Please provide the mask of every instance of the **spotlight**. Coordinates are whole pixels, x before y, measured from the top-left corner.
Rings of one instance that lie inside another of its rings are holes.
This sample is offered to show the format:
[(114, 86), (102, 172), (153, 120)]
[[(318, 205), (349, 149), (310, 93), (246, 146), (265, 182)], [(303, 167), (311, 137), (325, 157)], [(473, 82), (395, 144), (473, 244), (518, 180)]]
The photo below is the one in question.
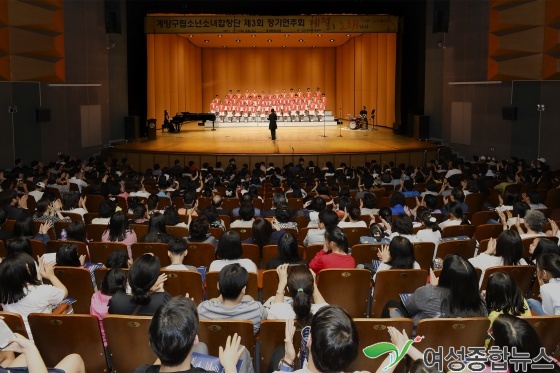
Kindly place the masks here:
[(330, 39), (330, 42), (334, 42), (335, 40), (334, 39)]
[(272, 42), (272, 39), (268, 39), (267, 42), (270, 42), (268, 43)]
[(301, 43), (305, 42), (304, 41), (304, 39), (299, 39), (298, 41)]
[(209, 40), (207, 39), (204, 40), (205, 43), (209, 43)]
[(286, 48), (285, 44), (284, 46), (283, 44), (282, 48)]
[(252, 34), (251, 37), (256, 37), (256, 35), (254, 34)]
[(350, 34), (346, 34), (347, 38), (348, 37), (352, 36)]
[(319, 34), (316, 36), (321, 37), (322, 37), (322, 34)]
[(289, 34), (285, 34), (285, 37), (289, 37), (290, 35)]
[(220, 38), (223, 36), (221, 34), (217, 36)]
[(190, 33), (189, 38), (192, 38), (194, 36), (191, 34)]
[(239, 43), (242, 41), (240, 39), (236, 39), (236, 42)]

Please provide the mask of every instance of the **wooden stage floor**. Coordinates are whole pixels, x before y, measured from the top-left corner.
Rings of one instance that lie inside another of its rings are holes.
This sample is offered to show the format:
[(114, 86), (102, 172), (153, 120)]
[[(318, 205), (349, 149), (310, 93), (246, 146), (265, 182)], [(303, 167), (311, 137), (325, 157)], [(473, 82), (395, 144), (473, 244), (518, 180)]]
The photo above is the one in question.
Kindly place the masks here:
[[(193, 122), (185, 124), (180, 133), (162, 133), (158, 131), (157, 139), (153, 141), (146, 141), (142, 140), (114, 146), (117, 152), (133, 153), (138, 152), (184, 154), (243, 155), (273, 155), (312, 154), (316, 155), (333, 154), (359, 154), (413, 152), (438, 149), (438, 145), (416, 140), (408, 136), (395, 135), (391, 129), (376, 127), (376, 130), (347, 130), (347, 120), (344, 124), (334, 127), (326, 127), (325, 132), (322, 127), (280, 127), (277, 131), (277, 140), (273, 141), (269, 139), (270, 131), (265, 127), (218, 128), (215, 132), (200, 126)], [(323, 133), (327, 136), (322, 137)]]

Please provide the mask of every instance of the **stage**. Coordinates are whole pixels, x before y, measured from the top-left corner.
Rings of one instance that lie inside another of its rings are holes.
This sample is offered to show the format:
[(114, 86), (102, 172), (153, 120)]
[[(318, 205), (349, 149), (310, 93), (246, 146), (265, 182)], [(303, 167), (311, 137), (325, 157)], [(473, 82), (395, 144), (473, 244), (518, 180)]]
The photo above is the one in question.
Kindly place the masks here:
[(192, 160), (199, 166), (206, 161), (213, 166), (218, 160), (227, 165), (229, 158), (234, 157), (238, 164), (248, 163), (252, 166), (256, 162), (264, 161), (281, 165), (298, 160), (301, 155), (307, 163), (310, 159), (321, 166), (328, 161), (338, 164), (344, 162), (348, 165), (356, 166), (372, 160), (382, 163), (392, 162), (418, 165), (427, 160), (436, 158), (439, 146), (409, 137), (394, 134), (392, 129), (377, 126), (374, 130), (348, 130), (348, 121), (344, 120), (342, 125), (306, 127), (278, 127), (276, 141), (270, 139), (270, 131), (265, 127), (218, 128), (214, 131), (192, 122), (184, 124), (180, 133), (170, 133), (158, 131), (156, 141), (140, 140), (119, 145), (103, 150), (104, 154), (120, 159), (126, 156), (134, 168), (141, 169), (151, 168), (157, 162), (163, 167), (170, 165), (178, 158), (182, 166)]

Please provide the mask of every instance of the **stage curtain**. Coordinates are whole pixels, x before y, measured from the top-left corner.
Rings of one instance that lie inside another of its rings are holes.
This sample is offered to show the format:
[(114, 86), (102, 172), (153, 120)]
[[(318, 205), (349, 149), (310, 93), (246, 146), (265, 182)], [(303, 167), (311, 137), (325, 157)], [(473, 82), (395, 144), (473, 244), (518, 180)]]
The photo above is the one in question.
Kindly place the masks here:
[(372, 109), (376, 109), (376, 123), (383, 126), (392, 127), (395, 120), (395, 87), (396, 65), (396, 34), (363, 34), (351, 39), (343, 45), (336, 48), (337, 74), (336, 72), (337, 102), (344, 118), (348, 115), (354, 116), (358, 114), (362, 106), (366, 106), (369, 114)]
[(334, 48), (203, 48), (201, 52), (204, 63), (202, 67), (203, 95), (203, 109), (208, 111), (211, 100), (217, 93), (222, 99), (231, 88), (234, 93), (239, 89), (243, 94), (247, 88), (251, 92), (255, 89), (258, 94), (286, 90), (293, 88), (296, 93), (299, 87), (304, 93), (309, 86), (314, 93), (317, 87), (327, 94), (327, 110), (335, 110), (336, 105), (335, 84), (335, 75), (336, 67), (335, 60), (336, 52)]
[(157, 118), (160, 126), (163, 122), (163, 113), (165, 109), (169, 110), (170, 116), (183, 111), (197, 112), (204, 111), (202, 105), (202, 90), (201, 59), (200, 49), (181, 36), (162, 34), (147, 34), (147, 75), (148, 95), (147, 100), (148, 118)]

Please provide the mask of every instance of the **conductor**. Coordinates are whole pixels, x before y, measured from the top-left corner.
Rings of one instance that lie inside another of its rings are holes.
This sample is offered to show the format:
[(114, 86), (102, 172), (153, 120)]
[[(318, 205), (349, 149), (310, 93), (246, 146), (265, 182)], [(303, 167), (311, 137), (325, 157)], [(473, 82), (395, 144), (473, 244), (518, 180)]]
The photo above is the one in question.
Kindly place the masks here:
[(277, 118), (277, 114), (276, 114), (274, 109), (271, 109), (271, 112), (268, 117), (269, 123), (269, 129), (271, 132), (271, 138), (272, 140), (276, 140)]

